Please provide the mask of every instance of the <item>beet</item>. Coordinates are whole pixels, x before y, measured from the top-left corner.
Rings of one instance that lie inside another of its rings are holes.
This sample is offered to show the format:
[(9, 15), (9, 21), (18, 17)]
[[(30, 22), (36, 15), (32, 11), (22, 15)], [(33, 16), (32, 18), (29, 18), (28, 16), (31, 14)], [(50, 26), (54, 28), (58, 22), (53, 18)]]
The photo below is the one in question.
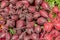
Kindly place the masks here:
[(60, 36), (56, 37), (56, 39), (54, 40), (60, 40)]
[(35, 0), (35, 5), (40, 5), (41, 4), (43, 0)]
[(19, 8), (23, 6), (21, 1), (20, 1), (16, 3), (16, 8)]
[(33, 29), (32, 28), (28, 28), (26, 29), (28, 34), (32, 34), (33, 33)]
[(46, 22), (48, 21), (44, 18), (42, 17), (41, 17), (37, 19), (37, 23), (40, 25), (42, 25)]
[(46, 17), (44, 18), (48, 18), (48, 13), (44, 10), (40, 10), (39, 12), (41, 16)]
[(6, 26), (10, 27), (14, 27), (15, 25), (15, 21), (11, 19), (7, 20)]
[(29, 14), (26, 14), (26, 20), (28, 21), (32, 21), (33, 19), (32, 15), (33, 16), (30, 12)]
[(9, 5), (8, 1), (2, 1), (1, 4), (1, 8), (3, 8)]
[(54, 6), (52, 10), (54, 11), (52, 12), (58, 13), (59, 11), (58, 7), (56, 6), (55, 7)]
[(12, 36), (12, 40), (18, 40), (18, 36), (19, 35), (15, 34)]
[(35, 28), (35, 32), (38, 33), (40, 33), (41, 32), (41, 28), (38, 24)]
[(33, 16), (35, 18), (33, 19), (38, 19), (39, 16), (40, 18), (40, 16), (39, 12), (35, 12)]
[(50, 10), (50, 8), (47, 2), (43, 2), (42, 4), (42, 8), (44, 8), (46, 10)]
[(35, 0), (27, 0), (31, 5), (34, 1)]
[(26, 23), (22, 20), (18, 20), (16, 23), (16, 27), (18, 28), (22, 28), (25, 24)]
[(35, 6), (30, 6), (28, 9), (28, 11), (33, 13), (34, 11), (35, 13)]
[(44, 30), (48, 32), (50, 32), (52, 30), (53, 26), (54, 25), (50, 22), (46, 22), (48, 23), (44, 23)]
[(18, 20), (18, 15), (12, 15), (11, 18), (12, 19), (15, 21)]
[(31, 28), (34, 27), (34, 22), (28, 22), (26, 26), (27, 28)]
[(34, 33), (31, 35), (32, 40), (38, 40), (38, 35)]

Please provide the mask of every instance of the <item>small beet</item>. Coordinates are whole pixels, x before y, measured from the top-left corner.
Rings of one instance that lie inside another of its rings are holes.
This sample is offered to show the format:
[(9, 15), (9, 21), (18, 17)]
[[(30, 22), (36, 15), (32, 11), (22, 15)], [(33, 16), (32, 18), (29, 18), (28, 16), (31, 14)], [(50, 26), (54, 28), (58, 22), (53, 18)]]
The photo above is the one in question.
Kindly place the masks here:
[(42, 17), (41, 17), (37, 19), (37, 23), (40, 25), (42, 25), (46, 22), (48, 21), (44, 18)]
[(44, 30), (48, 32), (50, 32), (52, 30), (53, 26), (54, 25), (50, 22), (48, 22), (44, 24)]
[(46, 18), (48, 18), (48, 13), (44, 10), (40, 10), (39, 13), (40, 11), (40, 15)]
[(46, 10), (50, 10), (50, 8), (47, 2), (43, 2), (42, 4), (42, 8), (44, 8)]

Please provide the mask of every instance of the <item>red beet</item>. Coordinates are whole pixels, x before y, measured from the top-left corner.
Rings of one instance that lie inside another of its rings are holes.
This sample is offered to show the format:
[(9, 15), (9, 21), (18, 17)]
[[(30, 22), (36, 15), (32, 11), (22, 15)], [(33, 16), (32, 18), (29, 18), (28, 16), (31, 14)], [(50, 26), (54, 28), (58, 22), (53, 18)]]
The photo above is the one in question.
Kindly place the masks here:
[(50, 33), (50, 35), (53, 35), (51, 36), (56, 37), (60, 35), (59, 32), (60, 34), (60, 32), (56, 30), (52, 30)]
[(30, 38), (30, 37), (26, 35), (25, 37), (24, 35), (24, 40), (29, 40)]
[(36, 27), (35, 25), (35, 31), (36, 33), (40, 33), (41, 32), (41, 28), (38, 24)]
[(16, 11), (18, 15), (22, 14), (23, 11), (21, 10), (23, 9), (19, 10)]
[(48, 13), (44, 10), (40, 10), (39, 12), (41, 16), (46, 17), (44, 18), (48, 18)]
[(26, 30), (28, 34), (32, 34), (33, 32), (33, 28), (27, 28)]
[(18, 36), (19, 35), (15, 34), (12, 36), (12, 40), (18, 40)]
[(14, 4), (18, 1), (16, 0), (10, 0), (11, 3)]
[(2, 12), (0, 14), (4, 17), (8, 16), (9, 14), (10, 13)]
[(1, 4), (1, 8), (3, 8), (7, 6), (8, 6), (9, 2), (8, 4), (8, 1), (2, 1)]
[(56, 22), (55, 24), (55, 28), (58, 30), (60, 30), (60, 22)]
[(48, 32), (50, 32), (52, 30), (53, 26), (52, 22), (48, 22), (44, 23), (44, 30)]
[(2, 38), (6, 36), (6, 33), (0, 33), (0, 38)]
[(33, 20), (33, 16), (30, 12), (29, 14), (26, 14), (26, 21), (32, 21)]
[(12, 15), (11, 18), (12, 19), (15, 21), (18, 20), (18, 15)]
[(28, 9), (29, 5), (28, 1), (22, 1), (26, 9), (27, 7)]
[(46, 10), (50, 10), (50, 8), (47, 2), (43, 2), (42, 4), (42, 8), (44, 8)]
[(44, 18), (42, 17), (41, 17), (37, 19), (37, 23), (40, 25), (42, 25), (46, 22), (48, 21)]
[(6, 40), (10, 40), (11, 39), (11, 35), (8, 33), (6, 33)]
[(60, 13), (57, 14), (60, 19)]
[(22, 31), (18, 29), (17, 32), (18, 35), (21, 35)]
[(30, 6), (28, 9), (29, 12), (34, 13), (35, 11), (35, 6)]
[(27, 28), (31, 28), (34, 27), (34, 22), (28, 22), (26, 26)]
[(35, 12), (33, 15), (34, 19), (39, 19), (37, 18), (41, 16), (40, 15), (39, 12)]
[(60, 40), (60, 36), (56, 37), (56, 39), (54, 40)]
[(14, 27), (15, 25), (15, 21), (11, 19), (7, 20), (6, 26), (10, 27)]
[(53, 19), (52, 12), (53, 14), (52, 10), (49, 14), (49, 18), (52, 19)]
[(27, 0), (31, 5), (34, 1), (35, 0)]
[(10, 9), (9, 14), (10, 16), (11, 14), (14, 15), (16, 14), (15, 9)]
[(18, 28), (22, 28), (25, 24), (26, 23), (22, 20), (18, 20), (16, 23), (16, 27)]
[(41, 4), (43, 0), (35, 0), (35, 5), (37, 5)]
[(25, 15), (26, 14), (22, 13), (20, 15), (19, 13), (19, 17), (21, 20), (25, 20)]
[(39, 39), (37, 34), (33, 33), (31, 36), (31, 39), (34, 40), (38, 40)]
[(49, 34), (45, 34), (45, 35), (44, 39), (47, 40), (53, 40), (53, 37)]
[(5, 10), (4, 11), (8, 13), (9, 13), (10, 9), (11, 8), (7, 7), (3, 9)]
[(54, 7), (52, 8), (54, 9), (52, 9), (54, 13), (58, 13), (59, 11), (58, 7), (56, 6)]
[(22, 1), (18, 1), (17, 3), (16, 1), (16, 8), (19, 8), (23, 6)]

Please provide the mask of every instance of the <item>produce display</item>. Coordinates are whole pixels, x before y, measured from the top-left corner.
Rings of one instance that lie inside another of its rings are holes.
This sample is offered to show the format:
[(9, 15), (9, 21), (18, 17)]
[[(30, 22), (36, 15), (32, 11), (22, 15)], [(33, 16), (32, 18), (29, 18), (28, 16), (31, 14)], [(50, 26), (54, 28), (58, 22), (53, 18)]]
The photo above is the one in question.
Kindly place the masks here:
[(0, 40), (60, 40), (60, 0), (0, 0)]

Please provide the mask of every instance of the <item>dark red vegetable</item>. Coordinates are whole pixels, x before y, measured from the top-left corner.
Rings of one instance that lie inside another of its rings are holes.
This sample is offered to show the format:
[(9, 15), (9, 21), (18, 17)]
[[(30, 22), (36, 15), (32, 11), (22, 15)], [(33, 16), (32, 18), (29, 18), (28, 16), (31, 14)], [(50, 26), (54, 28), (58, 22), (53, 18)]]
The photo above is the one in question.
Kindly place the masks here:
[[(0, 0), (0, 40), (60, 40), (60, 11), (58, 7), (59, 5), (59, 1), (57, 0), (49, 0), (49, 3), (48, 1), (47, 3), (48, 0)], [(53, 8), (50, 7), (53, 6)], [(50, 3), (51, 1), (51, 5)], [(56, 1), (58, 2), (55, 2)]]

